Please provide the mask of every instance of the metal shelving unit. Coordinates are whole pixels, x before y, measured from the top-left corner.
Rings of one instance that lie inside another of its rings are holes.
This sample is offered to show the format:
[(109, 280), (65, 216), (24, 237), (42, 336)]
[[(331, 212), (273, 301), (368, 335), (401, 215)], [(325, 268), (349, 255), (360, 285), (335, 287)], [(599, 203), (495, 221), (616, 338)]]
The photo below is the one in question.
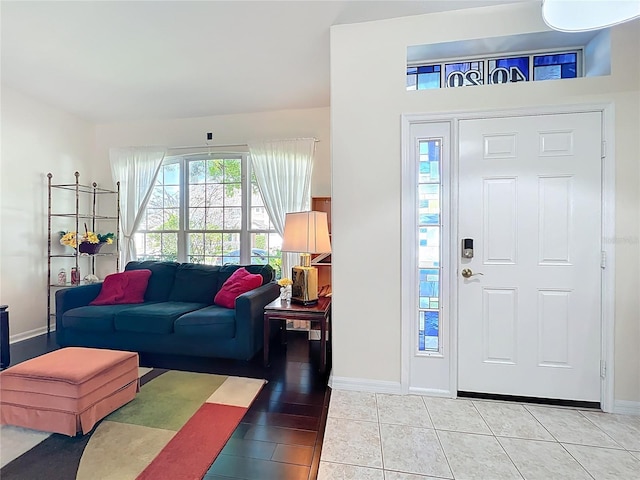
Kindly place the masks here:
[[(95, 275), (96, 259), (102, 257), (115, 257), (115, 270), (119, 272), (120, 230), (120, 182), (116, 182), (116, 190), (100, 188), (94, 181), (91, 185), (84, 185), (79, 182), (79, 172), (74, 172), (75, 183), (67, 184), (52, 184), (53, 173), (48, 173), (48, 245), (47, 258), (48, 262), (47, 285), (47, 334), (51, 332), (51, 318), (56, 316), (51, 311), (51, 289), (78, 286), (67, 281), (65, 285), (61, 285), (52, 280), (52, 258), (66, 258), (73, 259), (73, 266), (78, 270), (83, 260), (87, 259), (90, 273)], [(115, 223), (113, 230), (115, 234), (115, 251), (107, 253), (84, 254), (79, 252), (79, 248), (75, 248), (75, 253), (52, 253), (52, 237), (55, 232), (52, 231), (52, 218), (67, 218), (73, 220), (73, 226), (77, 236), (81, 226), (91, 223), (91, 231), (96, 232), (96, 222), (111, 222)], [(56, 190), (66, 190), (75, 194), (75, 208), (73, 213), (56, 213), (52, 212), (53, 194)], [(98, 212), (98, 197), (113, 197), (115, 204), (116, 215), (103, 215)], [(89, 211), (84, 211), (80, 204), (81, 196), (87, 196), (90, 203)]]

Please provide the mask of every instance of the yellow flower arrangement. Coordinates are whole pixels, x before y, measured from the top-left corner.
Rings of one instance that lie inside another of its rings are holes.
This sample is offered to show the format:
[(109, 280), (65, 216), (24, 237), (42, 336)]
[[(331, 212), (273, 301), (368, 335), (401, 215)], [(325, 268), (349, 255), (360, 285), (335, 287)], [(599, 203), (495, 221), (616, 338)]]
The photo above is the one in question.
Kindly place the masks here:
[(277, 282), (279, 286), (283, 287), (291, 285), (293, 283), (291, 279), (284, 277), (286, 278), (282, 278), (279, 280)]
[[(88, 243), (95, 244), (102, 243), (113, 244), (115, 236), (113, 233), (101, 234), (89, 231), (87, 231), (83, 234), (81, 234), (79, 239), (80, 243)], [(78, 236), (75, 231), (66, 232), (62, 231), (60, 233), (61, 237), (60, 242), (62, 245), (69, 246), (73, 248), (77, 248)]]

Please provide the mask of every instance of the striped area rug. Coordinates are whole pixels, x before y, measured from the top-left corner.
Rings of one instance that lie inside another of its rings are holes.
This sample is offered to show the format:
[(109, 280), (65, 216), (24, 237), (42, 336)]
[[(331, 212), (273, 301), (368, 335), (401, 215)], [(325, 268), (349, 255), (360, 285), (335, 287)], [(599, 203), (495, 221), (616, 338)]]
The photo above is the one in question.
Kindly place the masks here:
[(5, 446), (10, 450), (22, 442), (21, 436), (33, 437), (44, 436), (43, 440), (25, 453), (10, 461), (0, 471), (2, 480), (31, 478), (93, 480), (97, 479), (150, 480), (202, 479), (265, 383), (265, 380), (200, 373), (153, 369), (141, 377), (142, 388), (136, 398), (104, 419), (87, 435), (72, 438), (57, 434), (49, 435), (14, 427), (3, 426), (0, 442), (0, 452), (6, 464)]

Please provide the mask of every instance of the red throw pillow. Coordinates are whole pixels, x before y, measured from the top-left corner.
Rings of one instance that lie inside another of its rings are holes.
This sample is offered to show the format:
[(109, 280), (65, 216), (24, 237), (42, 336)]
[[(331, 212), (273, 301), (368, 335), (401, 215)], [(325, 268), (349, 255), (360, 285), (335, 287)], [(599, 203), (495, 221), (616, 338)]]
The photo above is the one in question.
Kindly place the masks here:
[(104, 280), (98, 297), (91, 302), (90, 305), (136, 304), (135, 303), (144, 303), (144, 295), (147, 288), (149, 278), (152, 272), (147, 269), (142, 269), (138, 270), (133, 270), (107, 275)]
[(244, 268), (239, 268), (228, 278), (214, 298), (214, 304), (231, 309), (235, 308), (235, 299), (242, 294), (254, 289), (262, 285), (263, 277), (259, 274), (251, 274)]

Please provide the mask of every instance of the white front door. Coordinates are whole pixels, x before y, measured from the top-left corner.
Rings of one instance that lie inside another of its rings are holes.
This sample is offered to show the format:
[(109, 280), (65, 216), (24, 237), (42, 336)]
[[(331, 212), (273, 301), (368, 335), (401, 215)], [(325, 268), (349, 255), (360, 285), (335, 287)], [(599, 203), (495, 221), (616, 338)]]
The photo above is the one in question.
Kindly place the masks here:
[[(458, 358), (458, 391), (600, 402), (601, 269), (601, 113), (593, 112), (459, 121), (459, 179)], [(463, 239), (473, 239), (473, 258), (463, 258)], [(469, 269), (470, 278), (462, 277), (463, 269)]]

